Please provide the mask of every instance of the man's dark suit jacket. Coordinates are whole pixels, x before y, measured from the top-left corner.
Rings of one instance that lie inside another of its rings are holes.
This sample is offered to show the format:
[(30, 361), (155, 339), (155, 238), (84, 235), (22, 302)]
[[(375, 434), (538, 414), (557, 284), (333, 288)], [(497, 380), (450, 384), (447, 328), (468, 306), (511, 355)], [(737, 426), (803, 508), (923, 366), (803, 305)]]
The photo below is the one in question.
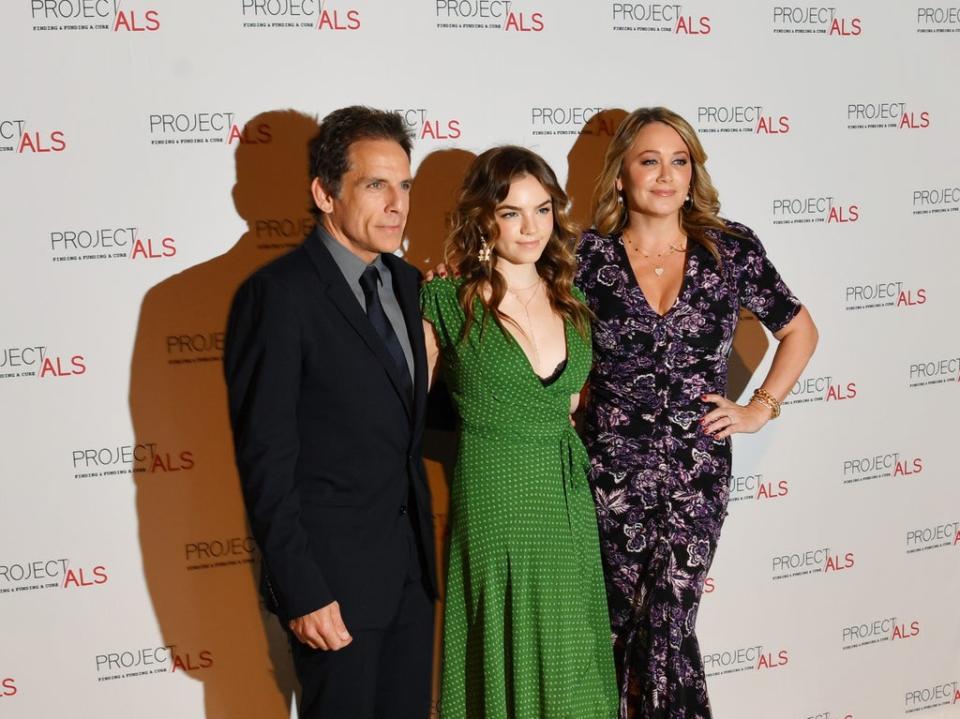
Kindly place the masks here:
[(414, 524), (425, 562), (424, 579), (435, 597), (437, 588), (432, 512), (421, 448), (427, 385), (425, 348), (418, 299), (418, 272), (394, 255), (384, 255), (406, 323), (415, 361), (413, 398), (404, 389), (398, 369), (315, 229), (300, 248), (258, 270), (238, 289), (229, 317), (224, 362), (237, 463), (250, 524), (263, 556), (262, 591), (268, 606), (284, 620), (299, 617), (338, 600), (347, 629), (385, 628), (396, 611), (407, 570), (409, 547), (404, 523)]

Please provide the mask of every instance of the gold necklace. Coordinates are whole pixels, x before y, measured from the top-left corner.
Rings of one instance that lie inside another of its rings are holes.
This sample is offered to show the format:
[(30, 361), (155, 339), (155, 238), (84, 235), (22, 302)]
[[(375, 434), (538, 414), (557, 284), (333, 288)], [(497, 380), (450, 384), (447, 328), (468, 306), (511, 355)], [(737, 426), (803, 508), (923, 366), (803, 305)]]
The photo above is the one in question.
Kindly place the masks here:
[(538, 276), (537, 280), (532, 284), (526, 287), (520, 288), (511, 288), (508, 284), (506, 289), (515, 295), (519, 292), (525, 292), (538, 286), (542, 281), (540, 277)]
[(533, 329), (533, 323), (528, 309), (533, 299), (537, 295), (543, 280), (539, 277), (533, 285), (523, 288), (519, 291), (534, 290), (526, 301), (521, 300), (517, 290), (507, 287), (507, 291), (511, 293), (516, 299), (523, 309), (526, 317), (526, 323), (529, 333), (521, 327), (521, 332), (529, 337), (534, 355), (535, 366), (532, 367), (535, 375), (540, 376), (538, 371), (541, 365), (539, 351), (535, 335)]
[[(655, 262), (651, 260), (653, 254), (644, 252), (634, 242), (625, 231), (622, 234), (622, 239), (626, 239), (627, 244), (637, 253), (641, 255), (652, 267), (654, 272), (659, 279), (662, 276), (665, 270), (662, 262)], [(669, 256), (675, 253), (685, 252), (688, 246), (678, 247), (671, 243), (665, 251), (655, 254), (658, 259)]]

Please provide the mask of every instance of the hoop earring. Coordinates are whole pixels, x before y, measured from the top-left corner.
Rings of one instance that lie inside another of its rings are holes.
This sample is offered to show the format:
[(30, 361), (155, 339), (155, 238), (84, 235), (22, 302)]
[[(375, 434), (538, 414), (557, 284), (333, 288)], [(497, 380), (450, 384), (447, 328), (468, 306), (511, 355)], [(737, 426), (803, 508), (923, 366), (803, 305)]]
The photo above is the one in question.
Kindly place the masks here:
[(481, 234), (481, 244), (477, 254), (478, 259), (482, 264), (491, 261), (492, 251), (486, 241), (485, 237)]

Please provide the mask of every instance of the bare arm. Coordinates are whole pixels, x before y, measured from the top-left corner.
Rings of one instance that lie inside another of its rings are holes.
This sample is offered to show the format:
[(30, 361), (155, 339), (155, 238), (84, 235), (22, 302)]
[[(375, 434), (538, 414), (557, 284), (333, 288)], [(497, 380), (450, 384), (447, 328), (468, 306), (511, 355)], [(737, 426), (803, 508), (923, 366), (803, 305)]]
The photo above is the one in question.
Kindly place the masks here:
[(433, 386), (440, 363), (440, 357), (439, 342), (435, 327), (427, 319), (422, 320), (423, 325), (425, 345), (427, 358), (428, 384), (428, 390)]
[(785, 398), (805, 368), (817, 345), (819, 336), (818, 331), (806, 307), (802, 307), (796, 316), (783, 328), (773, 335), (779, 342), (769, 371), (761, 386), (781, 401)]
[[(774, 355), (770, 369), (761, 386), (780, 401), (786, 397), (806, 366), (816, 347), (818, 340), (818, 331), (806, 307), (802, 307), (796, 316), (784, 327), (773, 335), (779, 342)], [(749, 433), (758, 431), (771, 417), (771, 410), (758, 402), (749, 402), (745, 405), (739, 405), (717, 394), (708, 394), (702, 399), (717, 404), (716, 408), (706, 414), (701, 421), (705, 431), (717, 440), (739, 432)]]

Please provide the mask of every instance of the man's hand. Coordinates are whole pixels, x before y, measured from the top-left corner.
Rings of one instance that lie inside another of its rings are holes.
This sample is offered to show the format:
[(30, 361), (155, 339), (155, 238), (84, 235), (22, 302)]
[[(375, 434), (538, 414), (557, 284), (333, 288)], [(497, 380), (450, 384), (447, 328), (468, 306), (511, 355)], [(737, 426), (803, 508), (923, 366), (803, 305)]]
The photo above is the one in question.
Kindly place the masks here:
[(342, 620), (338, 602), (335, 601), (309, 614), (290, 620), (289, 627), (297, 638), (312, 649), (329, 650), (335, 651), (343, 648), (352, 642), (352, 638)]

